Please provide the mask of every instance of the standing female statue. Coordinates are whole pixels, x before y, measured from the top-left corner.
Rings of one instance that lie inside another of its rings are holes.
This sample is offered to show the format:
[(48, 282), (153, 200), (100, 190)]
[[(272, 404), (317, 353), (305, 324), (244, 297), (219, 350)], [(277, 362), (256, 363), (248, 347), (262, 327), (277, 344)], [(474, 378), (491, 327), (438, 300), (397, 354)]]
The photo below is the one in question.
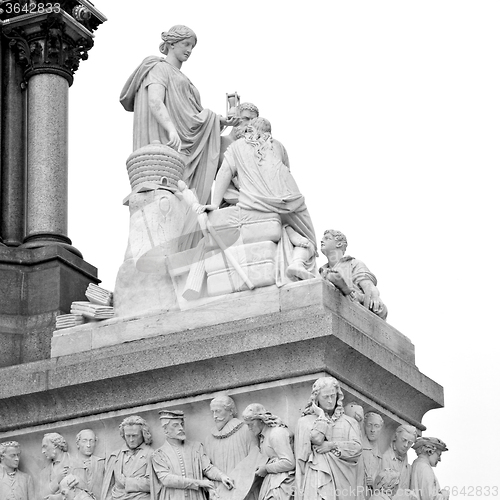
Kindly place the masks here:
[(197, 38), (194, 32), (186, 26), (176, 25), (167, 32), (163, 32), (160, 48), (164, 58), (153, 56), (147, 57), (127, 80), (120, 97), (120, 101), (126, 110), (134, 112), (134, 122), (133, 143), (134, 151), (156, 140), (179, 151), (183, 156), (186, 166), (184, 178), (189, 188), (195, 190), (200, 203), (207, 203), (211, 187), (216, 173), (220, 149), (220, 130), (223, 125), (236, 125), (237, 119), (226, 119), (202, 107), (198, 90), (181, 71), (182, 64), (188, 59), (197, 42)]
[(357, 495), (357, 484), (356, 479), (357, 463), (362, 451), (358, 422), (344, 414), (342, 403), (344, 397), (338, 381), (331, 377), (322, 377), (313, 384), (311, 398), (298, 422), (295, 438), (295, 452), (297, 461), (296, 474), (296, 500), (331, 500), (351, 498), (355, 499)]

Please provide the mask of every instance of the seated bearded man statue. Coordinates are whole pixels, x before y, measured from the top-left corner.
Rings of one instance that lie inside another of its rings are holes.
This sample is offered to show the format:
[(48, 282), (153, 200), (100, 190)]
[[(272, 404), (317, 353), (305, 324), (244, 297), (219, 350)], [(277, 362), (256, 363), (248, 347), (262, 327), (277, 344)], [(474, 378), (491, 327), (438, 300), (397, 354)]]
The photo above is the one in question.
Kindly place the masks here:
[(314, 278), (317, 274), (315, 258), (317, 257), (315, 234), (312, 222), (303, 197), (287, 165), (286, 151), (280, 143), (272, 139), (270, 122), (264, 118), (260, 117), (251, 120), (243, 137), (232, 143), (226, 151), (222, 165), (217, 175), (211, 205), (200, 205), (197, 213), (218, 209), (225, 193), (233, 178), (237, 175), (239, 186), (239, 197), (236, 205), (247, 210), (279, 214), (283, 225), (281, 240), (278, 246), (278, 260), (277, 285), (279, 286), (287, 282)]

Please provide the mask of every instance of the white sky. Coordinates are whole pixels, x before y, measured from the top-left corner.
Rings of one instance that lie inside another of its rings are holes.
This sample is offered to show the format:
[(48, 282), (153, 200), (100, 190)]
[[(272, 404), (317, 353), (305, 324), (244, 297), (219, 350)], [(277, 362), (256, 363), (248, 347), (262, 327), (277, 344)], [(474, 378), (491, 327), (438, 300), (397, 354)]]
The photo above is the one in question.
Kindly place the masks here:
[(341, 229), (349, 239), (348, 253), (365, 261), (378, 278), (381, 295), (389, 310), (389, 322), (415, 343), (417, 365), (422, 372), (444, 386), (446, 408), (429, 412), (424, 418), (427, 434), (443, 439), (450, 448), (435, 471), (443, 487), (483, 487), (471, 496), (487, 496), (485, 486), (500, 486), (497, 461), (498, 433), (487, 424), (500, 413), (497, 303), (499, 282), (498, 185), (500, 110), (500, 4), (498, 0), (366, 1), (312, 0), (308, 2), (277, 0), (242, 2), (195, 0), (188, 2), (95, 0), (95, 6), (109, 18), (96, 32), (95, 46), (77, 73), (70, 94), (70, 237), (88, 262), (98, 267), (103, 286), (111, 290), (124, 254), (128, 232), (128, 210), (121, 202), (130, 191), (125, 163), (132, 146), (132, 114), (125, 112), (117, 100), (125, 80), (145, 56), (158, 54), (161, 33), (175, 24), (186, 24), (198, 34), (198, 44), (182, 70), (200, 90), (203, 106), (225, 114), (225, 92), (238, 91), (243, 101), (254, 102), (273, 125), (273, 135), (287, 147), (294, 176), (306, 199), (319, 239), (326, 228)]

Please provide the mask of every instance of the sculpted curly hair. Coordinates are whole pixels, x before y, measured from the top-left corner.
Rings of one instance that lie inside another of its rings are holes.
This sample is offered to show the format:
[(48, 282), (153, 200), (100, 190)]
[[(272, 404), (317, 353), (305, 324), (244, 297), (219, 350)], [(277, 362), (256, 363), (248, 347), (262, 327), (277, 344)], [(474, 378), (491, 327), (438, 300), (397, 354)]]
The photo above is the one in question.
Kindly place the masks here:
[(119, 427), (119, 432), (121, 437), (125, 440), (124, 433), (124, 426), (130, 426), (137, 425), (141, 426), (143, 438), (146, 445), (152, 445), (152, 435), (149, 428), (147, 423), (142, 417), (136, 416), (131, 416), (126, 418), (122, 422)]
[(64, 452), (68, 452), (68, 446), (66, 441), (64, 437), (58, 433), (49, 433), (45, 434), (43, 439), (48, 439), (55, 446), (60, 449)]
[(333, 237), (336, 241), (341, 243), (344, 249), (346, 249), (348, 245), (347, 239), (345, 235), (340, 231), (332, 229), (328, 229), (324, 231), (324, 236), (329, 235)]
[(332, 418), (335, 420), (339, 418), (344, 413), (343, 402), (344, 396), (339, 383), (334, 377), (322, 377), (317, 379), (313, 385), (310, 400), (307, 404), (302, 414), (302, 416), (313, 414), (312, 403), (318, 405), (318, 400), (320, 391), (325, 388), (331, 387), (335, 389), (337, 397), (335, 409)]
[(8, 448), (15, 448), (19, 449), (20, 447), (19, 443), (15, 441), (10, 441), (6, 442), (0, 443), (0, 460), (2, 459), (6, 452)]
[(242, 417), (244, 421), (261, 420), (267, 427), (287, 427), (280, 418), (267, 411), (263, 405), (256, 403), (254, 403), (247, 406), (243, 412)]

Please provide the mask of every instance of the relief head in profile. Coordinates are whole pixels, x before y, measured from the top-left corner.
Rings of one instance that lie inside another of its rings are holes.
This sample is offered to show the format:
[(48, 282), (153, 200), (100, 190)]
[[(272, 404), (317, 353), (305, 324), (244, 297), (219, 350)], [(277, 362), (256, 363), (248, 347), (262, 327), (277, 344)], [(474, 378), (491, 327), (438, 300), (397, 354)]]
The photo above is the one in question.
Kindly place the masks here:
[(295, 486), (295, 459), (292, 444), (293, 440), (292, 434), (280, 418), (267, 411), (263, 405), (255, 403), (247, 406), (243, 412), (242, 417), (249, 429), (259, 440), (260, 452), (265, 461), (256, 467), (255, 475), (263, 479), (259, 494), (259, 500), (272, 499), (288, 500), (293, 498)]
[(42, 440), (42, 453), (48, 461), (47, 465), (41, 470), (39, 479), (41, 495), (44, 500), (59, 500), (60, 496), (60, 483), (64, 477), (70, 473), (71, 469), (71, 459), (68, 453), (68, 446), (64, 437), (58, 433), (46, 433)]
[(417, 454), (417, 459), (413, 462), (411, 471), (410, 488), (416, 495), (418, 500), (448, 500), (450, 494), (449, 490), (442, 490), (433, 470), (441, 460), (442, 453), (448, 450), (445, 443), (440, 439), (433, 437), (419, 437), (413, 446), (413, 448)]

